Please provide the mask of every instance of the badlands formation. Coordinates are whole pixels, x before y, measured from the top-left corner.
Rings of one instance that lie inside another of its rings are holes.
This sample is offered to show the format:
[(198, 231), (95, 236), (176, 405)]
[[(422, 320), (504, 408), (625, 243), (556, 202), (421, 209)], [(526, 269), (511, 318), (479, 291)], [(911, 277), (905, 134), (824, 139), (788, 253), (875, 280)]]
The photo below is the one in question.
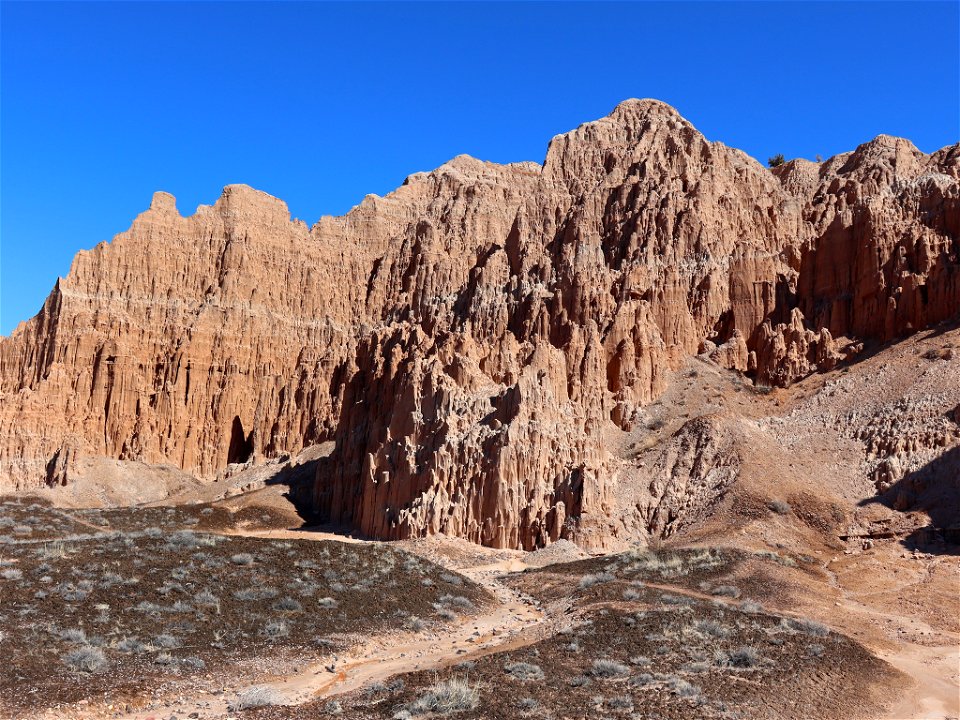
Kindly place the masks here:
[[(78, 255), (67, 277), (59, 280), (39, 314), (0, 342), (0, 489), (19, 490), (69, 484), (102, 472), (104, 457), (135, 475), (144, 465), (171, 466), (208, 483), (239, 467), (296, 455), (305, 448), (329, 442), (333, 450), (318, 462), (310, 504), (317, 518), (384, 540), (443, 533), (492, 547), (532, 550), (564, 537), (588, 549), (614, 548), (622, 540), (661, 537), (709, 511), (741, 473), (743, 422), (725, 407), (698, 413), (673, 431), (659, 455), (638, 462), (636, 449), (658, 438), (655, 406), (693, 357), (741, 374), (753, 388), (780, 387), (857, 360), (890, 343), (957, 317), (960, 300), (960, 147), (925, 155), (905, 139), (883, 136), (819, 164), (797, 159), (770, 170), (738, 150), (708, 140), (671, 107), (653, 100), (628, 100), (610, 114), (551, 140), (544, 163), (498, 165), (460, 156), (430, 173), (416, 173), (387, 197), (368, 196), (344, 217), (325, 217), (312, 227), (291, 218), (284, 202), (242, 185), (227, 186), (218, 202), (184, 218), (171, 195), (159, 191), (127, 232)], [(956, 389), (944, 381), (937, 394), (890, 414), (851, 410), (840, 433), (863, 440), (859, 458), (846, 458), (885, 490), (957, 444)], [(902, 414), (917, 426), (904, 436), (896, 424)]]
[(229, 185), (217, 202), (184, 217), (170, 194), (159, 192), (129, 230), (77, 257), (37, 315), (0, 341), (0, 642), (8, 670), (0, 675), (0, 718), (384, 718), (588, 718), (916, 720), (959, 716), (960, 566), (960, 144), (926, 155), (904, 139), (882, 136), (819, 164), (797, 159), (770, 170), (738, 150), (708, 140), (671, 107), (652, 100), (628, 100), (610, 114), (551, 140), (543, 163), (497, 165), (463, 156), (311, 227), (291, 218), (284, 202), (243, 185)]

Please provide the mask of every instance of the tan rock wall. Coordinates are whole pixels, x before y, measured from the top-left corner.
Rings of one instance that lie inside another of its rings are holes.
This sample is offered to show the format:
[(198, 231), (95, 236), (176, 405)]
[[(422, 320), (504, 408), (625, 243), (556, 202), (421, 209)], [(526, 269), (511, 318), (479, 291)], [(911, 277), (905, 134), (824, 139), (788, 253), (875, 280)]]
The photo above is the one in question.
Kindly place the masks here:
[[(534, 547), (565, 536), (586, 545), (604, 546), (610, 488), (619, 480), (606, 437), (616, 427), (629, 430), (687, 357), (711, 346), (714, 361), (780, 385), (854, 355), (866, 341), (887, 341), (957, 314), (960, 305), (960, 198), (957, 147), (926, 157), (907, 141), (884, 136), (822, 164), (794, 161), (772, 172), (738, 150), (708, 141), (671, 108), (655, 101), (626, 101), (609, 116), (552, 139), (543, 164), (496, 165), (461, 156), (430, 173), (417, 173), (386, 198), (370, 196), (343, 218), (323, 218), (312, 228), (291, 219), (283, 202), (243, 186), (229, 186), (215, 205), (182, 218), (171, 196), (161, 192), (127, 232), (79, 256), (38, 315), (0, 343), (0, 481), (15, 487), (68, 481), (77, 458), (91, 455), (172, 464), (211, 480), (233, 461), (270, 457), (333, 439), (336, 450), (318, 469), (316, 500), (320, 514), (378, 537), (396, 538), (443, 532), (500, 547)], [(667, 496), (649, 498), (650, 507), (673, 513)]]

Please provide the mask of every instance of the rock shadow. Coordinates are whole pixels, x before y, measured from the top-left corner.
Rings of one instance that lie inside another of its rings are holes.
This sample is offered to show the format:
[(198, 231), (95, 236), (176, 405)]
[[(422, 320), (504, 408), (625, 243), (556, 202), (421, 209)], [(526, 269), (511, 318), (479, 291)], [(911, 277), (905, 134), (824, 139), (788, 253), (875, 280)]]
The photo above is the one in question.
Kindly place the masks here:
[(284, 495), (291, 503), (302, 522), (300, 529), (316, 526), (318, 519), (313, 500), (313, 492), (318, 466), (325, 458), (316, 458), (298, 464), (286, 463), (273, 475), (264, 482), (267, 486), (278, 485), (286, 486), (287, 490)]
[(929, 525), (915, 530), (901, 540), (905, 547), (935, 554), (960, 555), (960, 447), (954, 447), (919, 469), (908, 473), (886, 491), (878, 496), (861, 501), (860, 506), (878, 503), (900, 512), (923, 512), (929, 517)]

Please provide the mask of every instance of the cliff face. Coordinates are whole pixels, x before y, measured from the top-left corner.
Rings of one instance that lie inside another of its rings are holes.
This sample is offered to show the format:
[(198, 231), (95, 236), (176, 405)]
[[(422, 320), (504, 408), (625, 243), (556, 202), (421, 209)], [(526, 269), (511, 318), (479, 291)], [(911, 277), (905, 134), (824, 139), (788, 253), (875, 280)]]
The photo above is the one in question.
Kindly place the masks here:
[(927, 157), (905, 140), (882, 137), (820, 165), (796, 160), (772, 172), (737, 150), (709, 142), (671, 108), (656, 101), (626, 101), (607, 117), (552, 139), (543, 167), (530, 163), (501, 166), (460, 157), (430, 173), (415, 174), (387, 198), (370, 197), (342, 218), (325, 218), (312, 228), (290, 220), (284, 203), (243, 186), (229, 186), (217, 203), (183, 219), (163, 192), (125, 234), (80, 255), (38, 315), (0, 343), (0, 481), (19, 487), (68, 480), (77, 456), (98, 455), (170, 463), (211, 479), (229, 463), (274, 456), (325, 440), (335, 440), (335, 452), (319, 466), (315, 501), (320, 515), (385, 539), (442, 531), (499, 547), (534, 547), (563, 536), (602, 546), (616, 474), (608, 436), (632, 428), (687, 356), (706, 350), (719, 364), (754, 374), (760, 382), (784, 384), (859, 352), (865, 342), (890, 340), (950, 317), (960, 311), (960, 146)]

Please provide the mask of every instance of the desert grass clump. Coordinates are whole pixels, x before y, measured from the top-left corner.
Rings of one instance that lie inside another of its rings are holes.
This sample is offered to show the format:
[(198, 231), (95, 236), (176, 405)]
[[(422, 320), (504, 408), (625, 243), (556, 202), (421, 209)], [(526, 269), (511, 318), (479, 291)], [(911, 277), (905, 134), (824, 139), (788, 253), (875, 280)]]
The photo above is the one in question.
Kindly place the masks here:
[(132, 610), (153, 615), (163, 612), (164, 608), (156, 604), (149, 601), (142, 601), (132, 608)]
[(170, 649), (179, 647), (181, 643), (180, 643), (179, 639), (172, 635), (168, 634), (162, 634), (154, 638), (153, 645), (160, 648)]
[(760, 656), (756, 649), (750, 646), (742, 646), (729, 652), (727, 662), (730, 667), (746, 669), (755, 667), (760, 664), (761, 660)]
[(457, 614), (451, 610), (437, 604), (434, 604), (437, 617), (446, 622), (452, 622), (457, 620)]
[(232, 555), (230, 559), (233, 564), (241, 566), (248, 566), (253, 564), (255, 558), (249, 553), (238, 553), (233, 555)]
[(695, 698), (699, 696), (702, 691), (698, 687), (677, 676), (672, 676), (667, 679), (667, 686), (674, 695), (683, 698)]
[(677, 555), (670, 555), (662, 558), (656, 554), (647, 551), (637, 556), (636, 561), (628, 569), (632, 571), (642, 571), (653, 572), (665, 577), (674, 577), (686, 575), (688, 571), (684, 564), (683, 559)]
[(186, 580), (190, 575), (190, 569), (186, 567), (179, 567), (171, 570), (171, 577), (176, 580), (181, 581)]
[(154, 664), (162, 666), (168, 667), (176, 665), (176, 660), (170, 653), (166, 652), (162, 652), (156, 656), (153, 660)]
[(578, 585), (580, 589), (585, 589), (601, 583), (612, 582), (615, 578), (613, 574), (609, 572), (600, 572), (602, 573), (588, 574), (583, 576), (580, 580)]
[(279, 593), (275, 588), (269, 587), (260, 587), (258, 588), (247, 588), (234, 592), (234, 597), (239, 600), (244, 601), (254, 601), (275, 598)]
[(817, 637), (826, 637), (830, 631), (826, 626), (818, 622), (804, 618), (796, 619), (785, 619), (781, 621), (781, 627), (785, 628), (790, 631), (800, 632)]
[(543, 670), (538, 665), (525, 662), (515, 662), (504, 665), (505, 672), (514, 678), (523, 682), (530, 681), (538, 681), (544, 678)]
[(189, 530), (179, 530), (169, 535), (166, 539), (166, 547), (163, 549), (174, 551), (198, 548), (197, 538), (193, 532)]
[(441, 715), (447, 715), (476, 709), (479, 705), (480, 699), (479, 689), (475, 686), (471, 686), (465, 678), (454, 678), (436, 683), (427, 689), (427, 692), (406, 708), (410, 714), (415, 716), (433, 713)]
[(319, 607), (326, 609), (333, 609), (337, 607), (338, 603), (336, 599), (329, 597), (326, 597), (318, 599), (317, 603)]
[(688, 606), (693, 604), (692, 600), (686, 597), (678, 596), (667, 593), (660, 594), (660, 600), (663, 605), (682, 606)]
[(466, 611), (474, 611), (476, 608), (473, 602), (468, 597), (447, 594), (443, 594), (438, 600), (439, 604), (450, 606)]
[(652, 685), (657, 682), (657, 678), (649, 673), (643, 673), (633, 676), (629, 679), (629, 685), (632, 687), (644, 687)]
[(280, 704), (283, 699), (282, 695), (277, 691), (272, 688), (264, 686), (253, 686), (240, 693), (235, 703), (236, 710), (244, 710), (272, 706)]
[(261, 634), (271, 640), (277, 640), (288, 636), (290, 632), (290, 627), (286, 622), (281, 620), (282, 621), (272, 621), (266, 624), (261, 630)]
[(405, 683), (402, 678), (395, 678), (389, 684), (377, 681), (367, 686), (364, 691), (367, 696), (371, 696), (379, 694), (386, 694), (399, 692), (405, 687)]
[(687, 560), (686, 563), (689, 567), (697, 569), (707, 569), (723, 565), (725, 561), (719, 551), (712, 549), (701, 549), (692, 554)]
[(796, 567), (797, 563), (792, 557), (781, 555), (778, 553), (770, 551), (763, 551), (755, 553), (757, 557), (773, 561), (786, 567)]
[(178, 600), (168, 607), (167, 611), (173, 613), (190, 613), (194, 611), (194, 608), (189, 604), (181, 600)]
[(289, 597), (284, 597), (274, 604), (274, 609), (281, 612), (296, 613), (302, 612), (303, 608), (302, 604), (296, 599)]
[(195, 604), (200, 607), (206, 607), (214, 609), (218, 615), (220, 612), (220, 601), (218, 597), (210, 591), (205, 589), (196, 594), (193, 599)]
[(61, 659), (67, 666), (76, 671), (87, 673), (98, 673), (103, 671), (107, 668), (108, 664), (106, 657), (101, 649), (87, 645), (84, 645), (65, 654)]
[(711, 594), (715, 596), (729, 597), (735, 599), (739, 598), (741, 594), (739, 589), (730, 585), (720, 585), (712, 588)]
[(406, 622), (406, 627), (413, 632), (419, 633), (426, 629), (428, 626), (426, 622), (417, 616), (411, 616)]
[(777, 514), (786, 515), (791, 512), (791, 506), (787, 502), (779, 500), (772, 500), (767, 504), (768, 509)]
[(139, 654), (147, 651), (148, 646), (135, 637), (125, 637), (115, 644), (115, 649), (124, 653), (132, 653)]
[(45, 544), (38, 552), (38, 558), (45, 560), (53, 560), (64, 559), (68, 557), (69, 553), (63, 541), (57, 540)]
[(63, 630), (60, 634), (61, 639), (71, 644), (82, 645), (88, 645), (89, 643), (84, 629), (74, 628)]
[(105, 572), (101, 578), (99, 585), (102, 588), (106, 588), (108, 589), (116, 585), (121, 585), (126, 583), (125, 578), (121, 575), (111, 572)]
[(598, 659), (593, 661), (590, 670), (590, 674), (595, 677), (604, 678), (610, 678), (623, 677), (630, 674), (630, 668), (624, 664), (608, 659)]
[(21, 570), (14, 568), (8, 568), (0, 572), (0, 576), (5, 580), (12, 581), (22, 580), (23, 574)]
[(730, 634), (730, 630), (718, 621), (711, 619), (698, 620), (694, 624), (694, 629), (702, 635), (718, 638), (726, 637)]
[(323, 708), (326, 714), (333, 715), (339, 715), (343, 713), (343, 707), (339, 700), (330, 700), (325, 704)]

